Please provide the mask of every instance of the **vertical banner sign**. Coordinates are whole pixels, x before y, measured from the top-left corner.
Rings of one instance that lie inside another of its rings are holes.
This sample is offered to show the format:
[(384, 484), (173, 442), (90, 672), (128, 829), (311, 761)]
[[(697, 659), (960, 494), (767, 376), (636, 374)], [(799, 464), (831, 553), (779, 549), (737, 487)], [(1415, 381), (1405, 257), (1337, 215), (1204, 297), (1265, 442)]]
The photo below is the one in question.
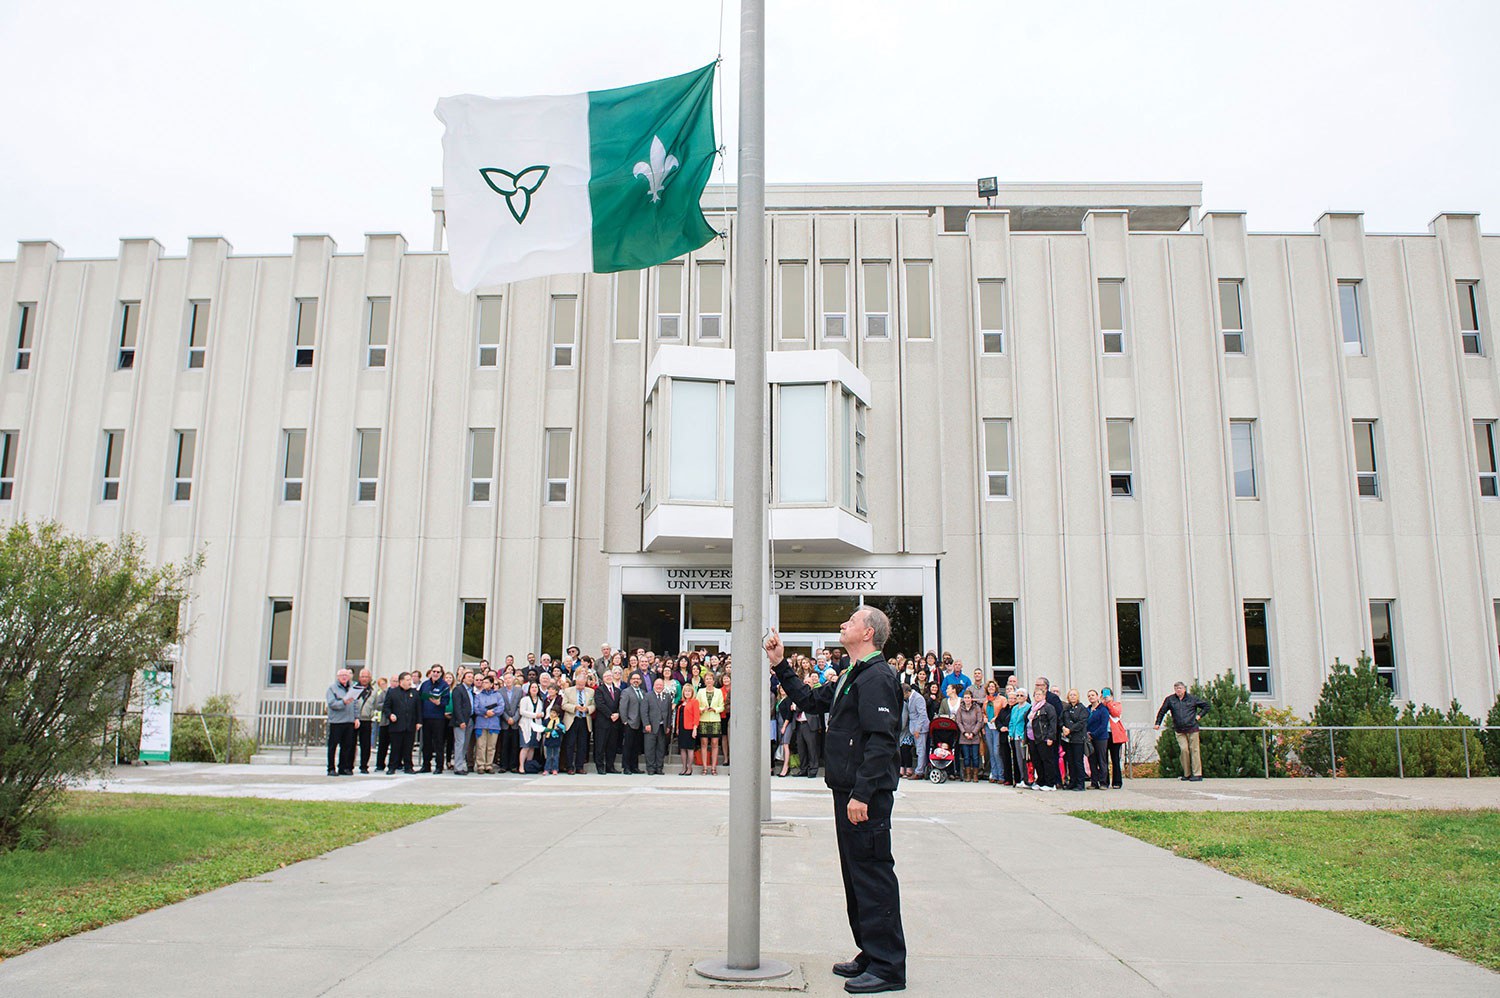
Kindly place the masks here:
[(139, 758), (147, 762), (165, 762), (170, 761), (172, 709), (172, 672), (145, 670), (143, 674), (143, 701), (141, 734)]

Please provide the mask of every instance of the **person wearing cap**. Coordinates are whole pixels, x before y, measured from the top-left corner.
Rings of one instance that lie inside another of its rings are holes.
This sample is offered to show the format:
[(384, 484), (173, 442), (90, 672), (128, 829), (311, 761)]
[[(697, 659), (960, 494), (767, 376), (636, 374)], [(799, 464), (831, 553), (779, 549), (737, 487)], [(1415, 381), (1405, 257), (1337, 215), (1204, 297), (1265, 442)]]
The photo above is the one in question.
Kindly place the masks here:
[(1122, 776), (1121, 755), (1124, 747), (1128, 740), (1128, 733), (1121, 719), (1122, 708), (1118, 700), (1114, 698), (1111, 688), (1106, 687), (1101, 690), (1101, 697), (1110, 715), (1110, 733), (1108, 751), (1111, 764), (1111, 779), (1105, 783), (1110, 789), (1122, 789)]

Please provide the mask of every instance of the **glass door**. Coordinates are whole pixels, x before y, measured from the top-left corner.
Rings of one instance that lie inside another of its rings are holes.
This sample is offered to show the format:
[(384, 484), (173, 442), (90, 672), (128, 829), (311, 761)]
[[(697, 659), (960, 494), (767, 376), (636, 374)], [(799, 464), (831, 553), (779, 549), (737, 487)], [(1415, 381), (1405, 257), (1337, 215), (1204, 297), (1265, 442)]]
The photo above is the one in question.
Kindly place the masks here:
[(704, 629), (684, 629), (680, 650), (681, 655), (695, 650), (705, 654), (718, 654), (730, 647), (730, 636), (729, 631)]

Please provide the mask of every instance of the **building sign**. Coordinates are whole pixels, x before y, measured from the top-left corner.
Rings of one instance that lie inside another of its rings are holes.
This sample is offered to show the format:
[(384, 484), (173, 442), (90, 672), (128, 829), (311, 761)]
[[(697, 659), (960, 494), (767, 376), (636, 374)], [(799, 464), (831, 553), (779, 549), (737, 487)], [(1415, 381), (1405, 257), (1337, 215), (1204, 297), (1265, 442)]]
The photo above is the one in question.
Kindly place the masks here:
[(142, 716), (139, 758), (147, 762), (166, 762), (170, 760), (172, 712), (172, 672), (145, 670), (142, 674)]
[[(772, 570), (772, 591), (782, 595), (841, 595), (846, 594), (921, 595), (923, 591), (923, 570), (919, 568), (829, 568), (777, 567)], [(622, 592), (629, 594), (730, 594), (732, 590), (732, 573), (729, 568), (697, 567), (627, 566), (622, 569)]]

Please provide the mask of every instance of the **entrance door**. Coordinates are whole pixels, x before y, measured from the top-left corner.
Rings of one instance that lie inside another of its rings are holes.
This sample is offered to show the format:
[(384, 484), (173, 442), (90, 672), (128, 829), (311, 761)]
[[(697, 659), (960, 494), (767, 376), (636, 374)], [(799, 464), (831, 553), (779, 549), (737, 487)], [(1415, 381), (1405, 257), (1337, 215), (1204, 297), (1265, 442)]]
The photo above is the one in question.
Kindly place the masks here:
[(685, 629), (679, 651), (682, 655), (695, 650), (707, 654), (718, 654), (730, 647), (730, 635), (728, 631), (703, 629)]
[(801, 654), (811, 658), (824, 648), (828, 648), (835, 654), (841, 653), (842, 648), (839, 634), (825, 634), (802, 632), (780, 635), (788, 655)]

